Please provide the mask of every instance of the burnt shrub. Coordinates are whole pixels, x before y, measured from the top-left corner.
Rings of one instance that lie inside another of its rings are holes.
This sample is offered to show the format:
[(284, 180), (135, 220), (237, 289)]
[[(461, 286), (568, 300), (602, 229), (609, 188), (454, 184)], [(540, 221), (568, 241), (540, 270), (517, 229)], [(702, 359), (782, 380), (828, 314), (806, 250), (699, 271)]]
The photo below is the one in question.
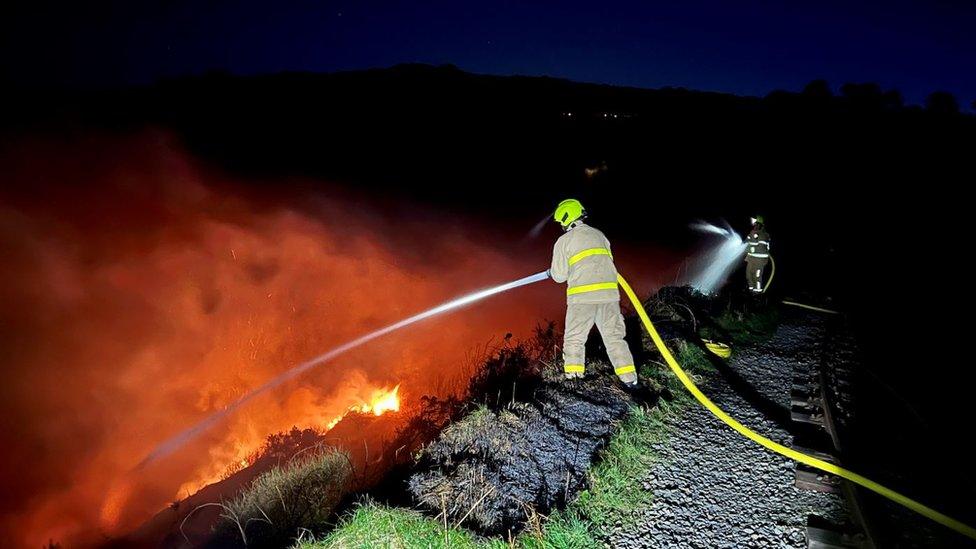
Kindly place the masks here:
[(415, 474), (409, 480), (409, 490), (421, 507), (454, 524), (462, 524), (484, 534), (501, 534), (520, 530), (535, 513), (545, 513), (567, 502), (587, 484), (587, 471), (596, 452), (606, 444), (633, 405), (633, 400), (620, 387), (608, 364), (593, 361), (589, 365), (595, 372), (583, 380), (563, 380), (561, 375), (547, 375), (528, 401), (515, 400), (496, 410), (482, 407), (445, 429), (438, 440), (427, 446), (423, 452)]

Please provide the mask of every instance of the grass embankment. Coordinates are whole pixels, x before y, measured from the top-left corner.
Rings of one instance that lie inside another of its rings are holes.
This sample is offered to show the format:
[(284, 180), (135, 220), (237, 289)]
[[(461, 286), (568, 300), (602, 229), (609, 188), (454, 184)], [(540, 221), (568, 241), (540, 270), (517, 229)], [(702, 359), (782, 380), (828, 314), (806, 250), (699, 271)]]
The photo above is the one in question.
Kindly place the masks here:
[(775, 307), (764, 307), (753, 310), (743, 309), (734, 309), (730, 306), (714, 319), (719, 331), (708, 327), (703, 327), (701, 331), (703, 337), (719, 340), (728, 340), (737, 345), (753, 345), (766, 341), (772, 336), (779, 321), (779, 309)]
[[(255, 483), (252, 492), (225, 506), (224, 513), (229, 523), (240, 535), (240, 525), (259, 528), (247, 541), (281, 540), (275, 534), (284, 533), (294, 540), (299, 532), (296, 548), (305, 549), (399, 547), (500, 549), (506, 547), (523, 547), (527, 549), (600, 547), (614, 528), (626, 528), (633, 524), (635, 512), (651, 503), (654, 495), (643, 487), (643, 480), (658, 458), (654, 449), (670, 434), (666, 420), (695, 402), (679, 381), (662, 362), (653, 362), (640, 367), (640, 377), (663, 396), (652, 409), (634, 407), (589, 471), (588, 489), (582, 492), (565, 508), (554, 511), (548, 516), (535, 515), (529, 518), (526, 528), (512, 540), (483, 538), (456, 524), (406, 508), (388, 506), (365, 498), (330, 530), (322, 514), (300, 519), (301, 528), (289, 517), (270, 517), (265, 514), (276, 503), (283, 504), (282, 511), (297, 511), (284, 502), (305, 499), (302, 493), (279, 494), (282, 485), (318, 484), (322, 512), (334, 509), (337, 495), (316, 481), (335, 474), (345, 479), (343, 471), (327, 471), (321, 476), (307, 469), (287, 475), (280, 470)], [(729, 342), (738, 347), (751, 345), (769, 339), (779, 321), (775, 309), (767, 308), (749, 312), (737, 312), (731, 305), (700, 330), (701, 336)], [(672, 350), (688, 373), (696, 378), (715, 371), (705, 351), (697, 345), (680, 340), (671, 340)], [(326, 469), (341, 467), (335, 454), (324, 464)], [(260, 527), (269, 523), (288, 527), (261, 532)], [(461, 421), (477, 421), (477, 410)], [(314, 540), (312, 531), (330, 532)], [(643, 343), (650, 351), (654, 345), (645, 337)]]
[[(641, 367), (641, 377), (658, 389), (668, 388), (673, 396), (670, 400), (661, 399), (653, 409), (633, 408), (590, 472), (589, 488), (581, 493), (569, 506), (546, 517), (537, 516), (517, 538), (511, 540), (485, 539), (463, 529), (409, 509), (388, 507), (368, 500), (362, 502), (340, 522), (336, 529), (323, 539), (302, 541), (297, 546), (303, 549), (371, 548), (375, 547), (493, 549), (515, 546), (528, 549), (557, 548), (578, 548), (600, 546), (605, 535), (618, 524), (625, 527), (631, 522), (635, 511), (651, 502), (654, 496), (641, 485), (656, 460), (654, 446), (667, 438), (668, 429), (663, 419), (693, 402), (674, 375), (661, 363)], [(679, 362), (693, 375), (714, 371), (701, 348), (681, 343), (677, 349)]]

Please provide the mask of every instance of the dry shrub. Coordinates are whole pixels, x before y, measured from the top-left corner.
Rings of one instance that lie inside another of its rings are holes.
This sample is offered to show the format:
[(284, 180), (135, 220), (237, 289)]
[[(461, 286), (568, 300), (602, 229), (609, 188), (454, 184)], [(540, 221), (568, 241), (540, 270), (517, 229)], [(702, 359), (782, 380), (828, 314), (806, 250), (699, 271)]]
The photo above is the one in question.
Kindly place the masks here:
[(343, 452), (331, 448), (315, 453), (300, 454), (288, 463), (274, 468), (260, 475), (232, 501), (223, 504), (222, 520), (218, 528), (219, 537), (225, 540), (236, 538), (248, 547), (282, 547), (291, 545), (302, 533), (320, 531), (333, 519), (336, 507), (349, 491), (353, 478), (353, 468), (348, 455)]

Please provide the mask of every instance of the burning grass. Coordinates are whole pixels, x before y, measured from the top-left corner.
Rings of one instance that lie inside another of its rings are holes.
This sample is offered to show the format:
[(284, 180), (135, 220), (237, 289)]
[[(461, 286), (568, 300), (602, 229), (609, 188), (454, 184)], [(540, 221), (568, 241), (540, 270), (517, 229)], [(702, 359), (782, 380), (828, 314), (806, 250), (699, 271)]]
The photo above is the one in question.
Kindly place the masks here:
[[(511, 546), (531, 548), (588, 547), (601, 545), (612, 528), (631, 524), (638, 510), (652, 502), (653, 494), (643, 488), (642, 480), (658, 458), (653, 447), (669, 435), (664, 419), (693, 403), (668, 368), (653, 359), (653, 350), (645, 349), (649, 360), (640, 366), (641, 376), (654, 391), (668, 396), (653, 407), (627, 406), (614, 433), (607, 442), (587, 446), (579, 474), (569, 473), (569, 484), (554, 495), (545, 491), (546, 453), (562, 456), (553, 442), (565, 428), (579, 438), (584, 432), (598, 441), (602, 435), (588, 430), (613, 429), (614, 419), (597, 415), (600, 400), (615, 401), (616, 387), (607, 365), (593, 360), (591, 369), (600, 371), (584, 383), (564, 384), (550, 374), (555, 354), (553, 325), (540, 327), (532, 340), (518, 344), (506, 339), (484, 362), (470, 382), (468, 393), (481, 402), (461, 419), (456, 416), (466, 408), (462, 401), (441, 402), (430, 398), (425, 407), (442, 419), (424, 428), (428, 437), (447, 425), (438, 442), (423, 449), (420, 471), (444, 457), (448, 472), (418, 477), (413, 482), (427, 495), (419, 498), (429, 513), (382, 504), (365, 497), (328, 531), (336, 504), (322, 506), (323, 515), (290, 521), (264, 515), (269, 504), (288, 510), (292, 498), (305, 496), (298, 490), (282, 496), (276, 492), (282, 470), (260, 477), (253, 487), (225, 509), (224, 535), (246, 536), (249, 547), (296, 539), (301, 549), (348, 547), (429, 547), (496, 548)], [(715, 371), (708, 357), (692, 337), (696, 324), (669, 312), (674, 328), (668, 343), (693, 378)], [(514, 497), (527, 499), (511, 517), (504, 501)], [(496, 494), (497, 486), (519, 484), (520, 493)], [(405, 425), (397, 442), (422, 427), (411, 422)], [(464, 528), (473, 528), (502, 535), (485, 538)], [(261, 529), (271, 530), (271, 524), (282, 524), (283, 530), (258, 536)], [(423, 444), (422, 437), (407, 445), (410, 455)], [(592, 450), (597, 448), (597, 457), (587, 470)], [(531, 448), (533, 459), (524, 459), (525, 448)], [(433, 416), (422, 411), (417, 418)], [(524, 490), (536, 486), (540, 491)]]
[[(318, 506), (322, 513), (318, 516), (277, 517), (268, 512), (268, 505), (276, 505), (275, 510), (293, 512), (307, 504), (300, 489), (284, 490), (277, 484), (300, 485), (308, 475), (306, 457), (318, 454), (325, 445), (344, 449), (351, 477), (343, 467), (333, 483), (343, 488), (335, 493), (340, 497), (349, 493), (372, 491), (387, 493), (391, 488), (376, 485), (386, 482), (395, 483), (406, 474), (412, 464), (415, 453), (471, 408), (467, 398), (426, 396), (401, 408), (399, 385), (372, 391), (327, 425), (328, 429), (293, 429), (289, 432), (270, 436), (261, 450), (249, 456), (239, 467), (229, 470), (224, 486), (212, 486), (184, 501), (176, 503), (166, 512), (156, 517), (153, 523), (166, 527), (174, 522), (181, 525), (178, 534), (195, 541), (207, 540), (213, 523), (221, 519), (218, 541), (238, 546), (246, 540), (248, 546), (273, 546), (327, 530), (328, 522), (337, 520), (335, 502), (330, 501)], [(552, 323), (536, 327), (533, 338), (519, 343), (508, 336), (501, 343), (486, 346), (477, 356), (473, 355), (455, 371), (465, 371), (467, 375), (447, 378), (446, 382), (467, 382), (451, 392), (465, 396), (479, 396), (484, 402), (471, 417), (489, 413), (488, 406), (503, 407), (514, 400), (528, 398), (536, 384), (538, 360), (552, 360), (554, 334)], [(233, 502), (225, 503), (219, 494), (229, 494), (232, 486), (245, 486)], [(329, 469), (318, 466), (313, 473), (327, 476)], [(261, 475), (282, 462), (286, 464)], [(393, 491), (403, 491), (398, 483)]]

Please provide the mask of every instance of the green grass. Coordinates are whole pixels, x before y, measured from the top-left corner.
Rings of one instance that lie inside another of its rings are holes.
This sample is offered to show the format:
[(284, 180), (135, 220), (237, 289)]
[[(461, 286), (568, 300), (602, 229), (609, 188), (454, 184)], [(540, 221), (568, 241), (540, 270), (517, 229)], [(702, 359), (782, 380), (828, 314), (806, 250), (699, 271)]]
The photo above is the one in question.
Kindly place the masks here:
[(527, 549), (578, 549), (594, 547), (600, 545), (594, 534), (593, 525), (571, 508), (555, 511), (542, 523), (538, 523), (531, 529), (521, 534), (511, 545)]
[(719, 327), (726, 332), (733, 343), (740, 345), (748, 345), (760, 343), (769, 339), (775, 331), (779, 322), (779, 313), (776, 307), (767, 307), (749, 312), (727, 309), (719, 316), (715, 320)]
[(295, 546), (301, 549), (336, 549), (417, 548), (493, 549), (506, 547), (505, 543), (498, 540), (484, 540), (463, 529), (451, 528), (445, 529), (443, 524), (432, 518), (410, 509), (387, 506), (365, 499), (357, 505), (351, 513), (346, 516), (332, 533), (320, 540), (302, 540)]
[[(663, 402), (664, 407), (670, 405), (673, 411), (677, 408), (691, 403), (695, 400), (692, 396), (684, 387), (680, 381), (663, 362), (654, 362), (640, 368), (639, 374), (642, 380), (658, 391), (667, 390), (671, 396), (670, 402)], [(717, 371), (710, 361), (704, 349), (684, 341), (679, 341), (671, 350), (680, 366), (697, 383), (702, 375), (713, 373)]]
[(691, 374), (700, 374), (716, 373), (717, 369), (713, 365), (708, 356), (708, 351), (699, 346), (682, 341), (678, 346), (675, 353), (675, 358), (685, 371)]

